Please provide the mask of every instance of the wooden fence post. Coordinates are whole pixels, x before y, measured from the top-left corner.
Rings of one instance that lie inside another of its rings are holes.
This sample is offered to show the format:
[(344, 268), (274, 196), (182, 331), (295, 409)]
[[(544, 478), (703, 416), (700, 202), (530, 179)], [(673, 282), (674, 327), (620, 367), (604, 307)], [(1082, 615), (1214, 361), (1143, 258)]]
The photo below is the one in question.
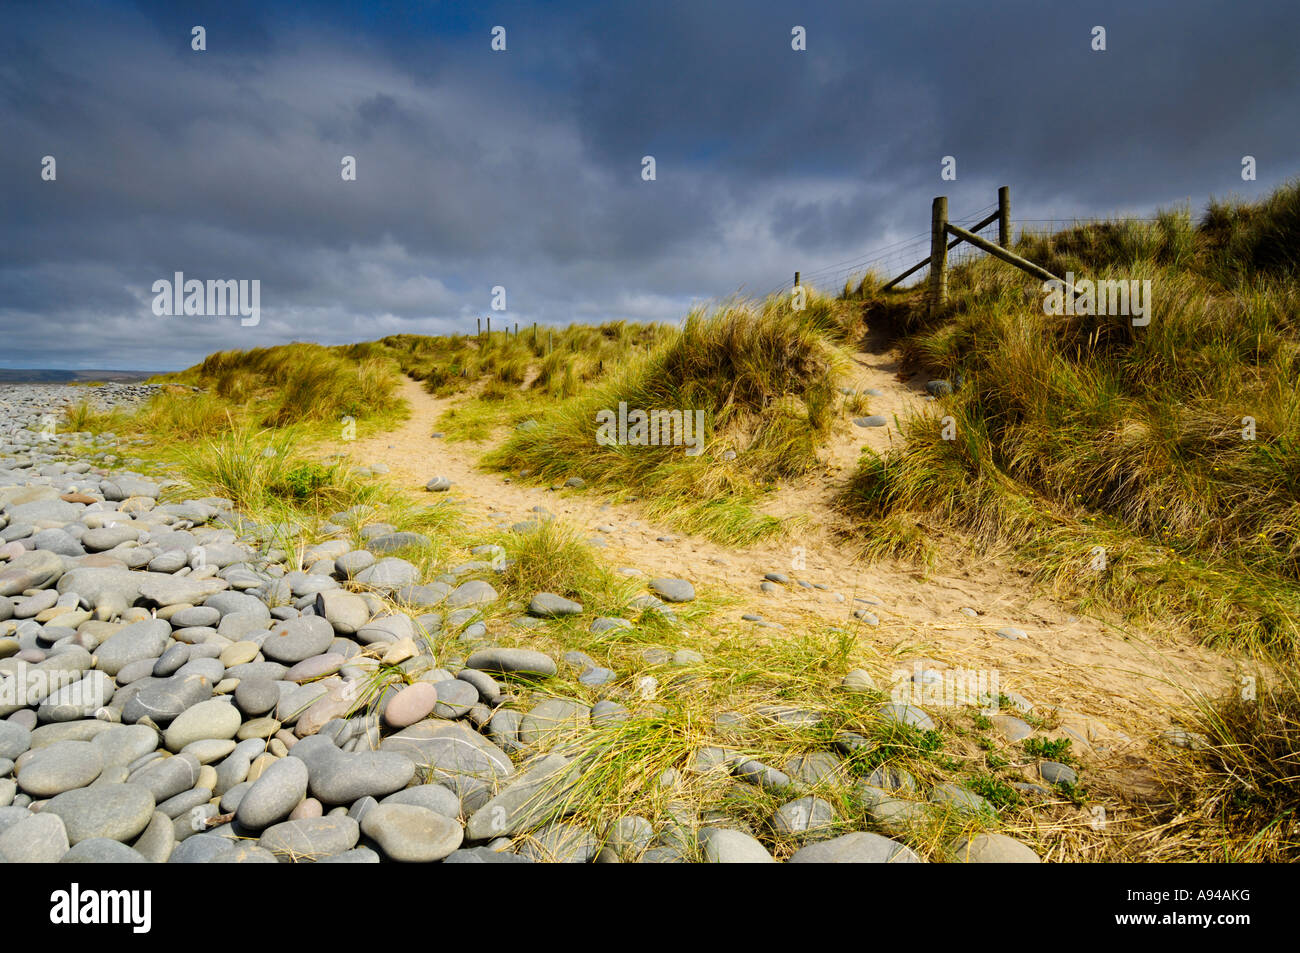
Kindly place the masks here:
[(948, 199), (945, 195), (933, 199), (932, 210), (931, 249), (930, 268), (930, 299), (929, 308), (931, 315), (946, 303), (947, 284), (946, 279)]
[(476, 337), (481, 339), (482, 335), (482, 320), (481, 316), (476, 318), (476, 326), (477, 324)]
[(999, 231), (998, 244), (1004, 248), (1009, 248), (1011, 243), (1011, 227), (1009, 186), (1003, 186), (998, 188), (998, 213)]
[(490, 341), (491, 337), (491, 319), (490, 315), (486, 317), (486, 327), (488, 340)]
[(794, 274), (794, 287), (800, 287), (800, 272), (796, 271)]

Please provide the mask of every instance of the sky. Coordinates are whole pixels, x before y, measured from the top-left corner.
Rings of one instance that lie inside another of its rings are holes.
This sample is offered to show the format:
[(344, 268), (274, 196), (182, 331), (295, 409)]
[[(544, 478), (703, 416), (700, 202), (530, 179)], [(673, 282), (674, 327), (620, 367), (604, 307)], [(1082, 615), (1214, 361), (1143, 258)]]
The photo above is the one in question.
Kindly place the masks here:
[[(938, 0), (529, 3), (0, 2), (0, 367), (182, 369), (214, 351), (309, 340), (336, 345), (399, 333), (472, 332), (481, 316), (502, 324), (680, 320), (691, 308), (782, 288), (798, 269), (815, 284), (832, 285), (868, 263), (893, 273), (925, 255), (931, 198), (947, 194), (953, 219), (973, 218), (1010, 185), (1014, 218), (1028, 226), (1186, 206), (1198, 216), (1211, 197), (1257, 198), (1300, 173), (1300, 5), (1291, 0), (1076, 0)], [(155, 314), (155, 281), (185, 279), (258, 281), (257, 322), (225, 314)], [(1254, 156), (1256, 180), (1242, 180), (1242, 158)], [(944, 157), (955, 159), (956, 180), (941, 179)], [(344, 156), (355, 158), (355, 180), (343, 178)], [(194, 50), (193, 27), (203, 26), (205, 50)], [(505, 50), (493, 50), (494, 28), (504, 28)]]

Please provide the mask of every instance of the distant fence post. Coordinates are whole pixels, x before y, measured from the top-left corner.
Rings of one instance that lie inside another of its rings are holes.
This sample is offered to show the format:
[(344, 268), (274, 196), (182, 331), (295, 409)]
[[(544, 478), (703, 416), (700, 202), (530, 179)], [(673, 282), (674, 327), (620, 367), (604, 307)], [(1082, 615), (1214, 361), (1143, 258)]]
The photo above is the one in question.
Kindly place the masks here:
[(795, 270), (794, 275), (794, 287), (797, 288), (800, 286), (800, 272)]
[(931, 313), (945, 304), (947, 287), (946, 276), (948, 200), (945, 195), (933, 199), (932, 217), (930, 271), (930, 300), (929, 309)]
[(481, 316), (476, 318), (476, 324), (477, 328), (476, 333), (476, 337), (481, 339), (482, 335), (482, 320)]
[(1010, 194), (1009, 186), (1003, 186), (998, 188), (998, 211), (999, 233), (998, 244), (1004, 248), (1009, 248), (1011, 241)]

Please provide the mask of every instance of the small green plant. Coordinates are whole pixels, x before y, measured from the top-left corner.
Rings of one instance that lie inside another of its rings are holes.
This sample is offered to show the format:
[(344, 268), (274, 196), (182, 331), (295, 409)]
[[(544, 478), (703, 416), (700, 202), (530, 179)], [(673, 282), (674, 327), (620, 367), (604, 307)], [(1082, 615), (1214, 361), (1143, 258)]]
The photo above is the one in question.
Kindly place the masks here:
[(301, 503), (310, 500), (323, 488), (330, 485), (332, 475), (330, 470), (322, 464), (314, 462), (304, 462), (294, 466), (284, 473), (282, 481), (270, 488), (271, 492), (294, 502)]
[(967, 786), (973, 791), (983, 797), (999, 810), (1006, 808), (1017, 807), (1023, 802), (1020, 794), (1005, 781), (991, 774), (979, 774), (968, 780)]
[(1068, 763), (1074, 760), (1070, 752), (1071, 740), (1067, 738), (1053, 739), (1032, 737), (1025, 739), (1022, 743), (1027, 754), (1035, 758), (1063, 763)]
[(910, 725), (890, 721), (877, 723), (872, 733), (872, 738), (877, 744), (866, 763), (873, 767), (899, 756), (923, 759), (933, 758), (943, 748), (943, 734), (937, 729), (922, 730)]

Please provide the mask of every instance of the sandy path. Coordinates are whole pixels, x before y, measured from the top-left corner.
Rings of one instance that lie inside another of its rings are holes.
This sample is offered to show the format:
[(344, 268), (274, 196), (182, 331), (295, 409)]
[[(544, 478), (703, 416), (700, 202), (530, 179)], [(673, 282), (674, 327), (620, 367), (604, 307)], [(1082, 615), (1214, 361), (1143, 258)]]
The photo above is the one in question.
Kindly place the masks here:
[[(746, 548), (727, 547), (648, 522), (635, 503), (611, 504), (596, 490), (553, 490), (508, 481), (501, 474), (479, 470), (476, 461), (489, 444), (451, 443), (430, 437), (441, 414), (460, 398), (434, 398), (416, 382), (405, 381), (401, 393), (413, 408), (410, 419), (394, 431), (356, 441), (350, 455), (358, 463), (387, 463), (393, 480), (418, 493), (433, 475), (449, 476), (454, 485), (450, 493), (487, 524), (529, 519), (538, 505), (606, 543), (604, 551), (612, 565), (634, 567), (649, 575), (683, 576), (700, 585), (741, 597), (727, 615), (736, 620), (746, 611), (789, 626), (830, 623), (850, 628), (880, 656), (875, 671), (888, 685), (891, 671), (922, 657), (956, 668), (996, 671), (1002, 691), (1018, 691), (1040, 706), (1055, 705), (1071, 713), (1062, 722), (1097, 746), (1092, 755), (1118, 764), (1170, 724), (1168, 707), (1186, 700), (1179, 685), (1218, 690), (1232, 681), (1239, 664), (1182, 638), (1119, 631), (1095, 619), (1076, 618), (1067, 606), (1034, 590), (1016, 568), (953, 548), (941, 570), (928, 576), (903, 566), (854, 562), (838, 529), (844, 522), (829, 503), (835, 488), (849, 474), (863, 444), (879, 450), (900, 439), (892, 418), (925, 410), (923, 380), (902, 380), (894, 355), (860, 353), (850, 386), (880, 389), (869, 411), (890, 416), (890, 427), (863, 431), (846, 417), (837, 424), (819, 472), (780, 491), (772, 512), (807, 514), (808, 527)], [(827, 587), (827, 591), (791, 586), (774, 595), (758, 591), (763, 574), (774, 570)], [(866, 607), (879, 617), (879, 626), (869, 626), (850, 615), (858, 596), (882, 603)], [(1028, 637), (1012, 641), (995, 634), (1009, 624), (1024, 630)], [(754, 628), (755, 637), (780, 637), (779, 630)], [(958, 610), (972, 606), (981, 614), (973, 619)]]

